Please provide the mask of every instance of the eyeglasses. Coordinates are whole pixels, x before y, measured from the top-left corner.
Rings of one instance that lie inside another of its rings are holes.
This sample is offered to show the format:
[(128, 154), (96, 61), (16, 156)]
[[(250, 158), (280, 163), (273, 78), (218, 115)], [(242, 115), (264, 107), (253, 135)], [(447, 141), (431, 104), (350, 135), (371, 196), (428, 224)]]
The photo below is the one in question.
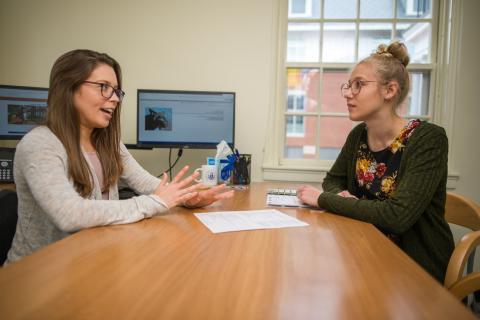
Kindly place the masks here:
[(348, 81), (347, 83), (343, 83), (341, 86), (341, 95), (345, 98), (347, 97), (349, 88), (351, 91), (352, 95), (356, 95), (360, 93), (362, 87), (366, 85), (367, 83), (372, 82), (378, 82), (376, 81), (372, 81), (362, 80), (356, 79), (358, 80)]
[(110, 99), (113, 95), (115, 93), (121, 103), (125, 95), (125, 92), (120, 89), (117, 89), (110, 85), (106, 83), (97, 82), (89, 81), (83, 81), (84, 83), (88, 83), (97, 85), (100, 87), (102, 96), (107, 99)]

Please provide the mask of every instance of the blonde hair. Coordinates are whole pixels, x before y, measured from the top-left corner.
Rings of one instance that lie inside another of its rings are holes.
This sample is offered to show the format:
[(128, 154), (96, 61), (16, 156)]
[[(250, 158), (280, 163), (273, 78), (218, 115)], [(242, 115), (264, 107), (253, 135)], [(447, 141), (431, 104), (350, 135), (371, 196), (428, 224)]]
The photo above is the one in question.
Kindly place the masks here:
[(395, 107), (396, 106), (400, 105), (406, 97), (409, 91), (410, 81), (408, 72), (406, 68), (410, 60), (406, 46), (397, 40), (389, 45), (381, 44), (377, 47), (377, 50), (368, 57), (361, 61), (359, 64), (365, 63), (369, 63), (374, 66), (380, 81), (385, 84), (393, 80), (399, 84), (399, 89), (396, 95), (393, 99)]

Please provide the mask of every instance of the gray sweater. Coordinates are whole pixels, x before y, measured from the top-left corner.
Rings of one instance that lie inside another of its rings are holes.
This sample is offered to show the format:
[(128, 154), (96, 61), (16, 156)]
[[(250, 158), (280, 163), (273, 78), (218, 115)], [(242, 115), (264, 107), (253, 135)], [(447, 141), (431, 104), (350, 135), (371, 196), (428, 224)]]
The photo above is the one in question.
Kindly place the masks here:
[[(65, 148), (58, 138), (46, 127), (42, 126), (34, 129), (26, 135), (17, 145), (14, 163), (14, 176), (18, 198), (18, 222), (12, 246), (8, 254), (7, 263), (12, 262), (68, 235), (84, 228), (107, 225), (132, 223), (169, 210), (164, 202), (157, 196), (152, 194), (160, 181), (142, 168), (129, 153), (125, 146), (121, 143), (121, 153), (124, 170), (120, 180), (138, 193), (143, 195), (126, 200), (119, 200), (117, 184), (111, 186), (109, 190), (109, 200), (102, 200), (101, 188), (95, 174), (93, 174), (94, 186), (92, 194), (87, 198), (82, 198), (76, 191), (72, 182), (68, 177), (68, 160)], [(94, 173), (92, 165), (86, 157), (90, 170)]]

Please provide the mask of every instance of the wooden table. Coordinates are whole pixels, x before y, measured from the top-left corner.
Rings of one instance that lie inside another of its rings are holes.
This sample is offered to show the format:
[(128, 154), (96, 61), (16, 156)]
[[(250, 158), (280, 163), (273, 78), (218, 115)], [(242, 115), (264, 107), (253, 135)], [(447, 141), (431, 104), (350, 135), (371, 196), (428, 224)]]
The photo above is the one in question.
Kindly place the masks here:
[(11, 190), (15, 191), (16, 189), (16, 188), (14, 183), (0, 183), (0, 190), (4, 189)]
[(81, 231), (0, 270), (0, 319), (28, 318), (33, 319), (323, 319), (473, 319), (472, 314), (445, 289), (377, 230), (374, 226), (339, 216), (308, 209), (280, 209), (281, 211), (308, 223), (308, 227), (250, 231), (213, 234), (193, 216), (193, 212), (230, 210), (265, 209), (265, 188), (282, 186), (286, 184), (254, 183), (249, 190), (237, 191), (234, 198), (202, 210), (173, 209), (170, 214), (127, 225), (94, 228)]

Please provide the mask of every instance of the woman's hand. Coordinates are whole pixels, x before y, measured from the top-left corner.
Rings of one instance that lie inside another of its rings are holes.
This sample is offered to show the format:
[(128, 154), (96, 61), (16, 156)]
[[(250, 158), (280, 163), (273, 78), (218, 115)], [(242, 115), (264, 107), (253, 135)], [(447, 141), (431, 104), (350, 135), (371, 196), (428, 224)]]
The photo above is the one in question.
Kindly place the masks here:
[(232, 190), (225, 192), (226, 187), (225, 183), (220, 185), (216, 186), (206, 190), (199, 191), (196, 196), (193, 197), (183, 203), (185, 206), (190, 208), (197, 207), (202, 207), (207, 206), (221, 199), (226, 199), (231, 198), (234, 194), (234, 190)]
[(350, 194), (348, 190), (344, 190), (340, 192), (337, 195), (348, 198), (353, 198), (358, 199), (357, 197), (351, 194)]
[(163, 175), (160, 183), (154, 192), (154, 194), (160, 197), (165, 203), (169, 208), (185, 203), (189, 200), (198, 196), (198, 190), (203, 186), (199, 184), (191, 185), (191, 184), (200, 174), (196, 172), (186, 178), (182, 180), (182, 178), (188, 170), (190, 168), (186, 165), (172, 180), (169, 184), (168, 181), (168, 176), (165, 172)]
[(322, 191), (311, 186), (306, 185), (308, 186), (301, 186), (297, 191), (297, 197), (304, 203), (310, 206), (314, 207), (318, 207), (318, 199)]

